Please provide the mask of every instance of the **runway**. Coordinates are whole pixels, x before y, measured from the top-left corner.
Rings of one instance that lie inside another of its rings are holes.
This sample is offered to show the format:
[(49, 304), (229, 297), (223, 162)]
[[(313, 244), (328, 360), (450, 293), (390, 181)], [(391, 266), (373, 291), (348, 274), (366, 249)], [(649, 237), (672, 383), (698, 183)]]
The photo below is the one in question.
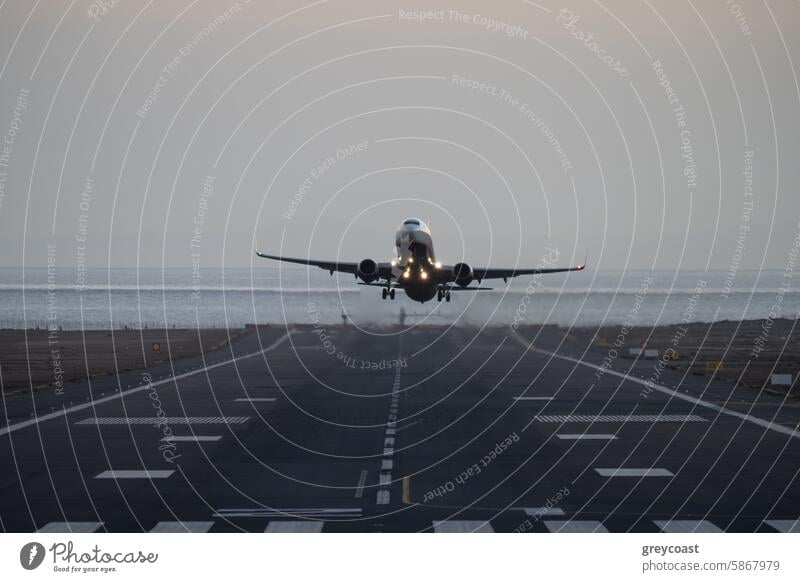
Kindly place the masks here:
[(496, 328), (436, 327), (394, 328), (371, 332), (340, 326), (327, 329), (269, 327), (239, 336), (231, 344), (202, 356), (65, 386), (63, 396), (45, 391), (5, 399), (0, 424), (0, 525), (3, 531), (384, 532), (517, 532), (800, 531), (800, 442), (798, 401), (668, 369), (660, 373), (655, 389), (646, 390), (654, 362), (617, 360), (602, 374), (603, 350), (583, 352), (555, 327)]

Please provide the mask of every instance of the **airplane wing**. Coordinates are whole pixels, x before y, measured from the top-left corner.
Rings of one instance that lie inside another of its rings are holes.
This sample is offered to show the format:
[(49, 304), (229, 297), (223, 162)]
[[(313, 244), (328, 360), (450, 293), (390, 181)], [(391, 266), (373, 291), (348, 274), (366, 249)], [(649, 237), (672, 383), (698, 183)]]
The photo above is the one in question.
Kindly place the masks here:
[[(340, 272), (352, 274), (357, 274), (359, 263), (355, 262), (324, 261), (280, 256), (265, 254), (260, 252), (256, 252), (257, 256), (268, 259), (317, 267), (329, 271), (331, 275), (335, 272)], [(379, 278), (387, 278), (391, 276), (391, 263), (378, 263)]]
[[(473, 278), (480, 282), (486, 279), (502, 279), (507, 282), (507, 279), (523, 275), (530, 275), (547, 274), (576, 271), (580, 271), (586, 269), (584, 264), (573, 267), (550, 268), (472, 268)], [(444, 266), (442, 271), (446, 273), (452, 273), (452, 267), (448, 266)], [(453, 280), (452, 275), (448, 275), (448, 280)]]

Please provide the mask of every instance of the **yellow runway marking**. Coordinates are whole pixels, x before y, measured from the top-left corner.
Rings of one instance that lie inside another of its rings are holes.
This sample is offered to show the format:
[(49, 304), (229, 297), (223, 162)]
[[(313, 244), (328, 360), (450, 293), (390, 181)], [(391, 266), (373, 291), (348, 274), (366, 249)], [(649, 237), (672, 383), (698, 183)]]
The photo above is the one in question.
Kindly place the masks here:
[(410, 495), (410, 477), (406, 476), (403, 480), (402, 495), (402, 500), (404, 504), (411, 504)]

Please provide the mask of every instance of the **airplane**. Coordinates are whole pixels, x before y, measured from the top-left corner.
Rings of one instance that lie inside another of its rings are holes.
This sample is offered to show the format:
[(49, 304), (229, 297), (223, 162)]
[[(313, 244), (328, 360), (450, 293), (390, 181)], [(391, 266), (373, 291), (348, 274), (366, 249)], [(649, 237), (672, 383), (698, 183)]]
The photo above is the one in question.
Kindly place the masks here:
[(482, 286), (470, 287), (471, 282), (476, 281), (480, 284), (487, 279), (502, 279), (507, 283), (508, 278), (524, 275), (534, 275), (584, 270), (585, 264), (567, 268), (474, 268), (464, 261), (449, 267), (437, 261), (434, 254), (431, 232), (428, 226), (419, 218), (407, 218), (398, 228), (395, 238), (397, 257), (389, 262), (377, 262), (368, 258), (358, 262), (321, 261), (272, 255), (256, 252), (257, 257), (317, 267), (333, 273), (338, 272), (353, 274), (364, 285), (382, 287), (382, 299), (395, 299), (396, 289), (402, 289), (410, 300), (424, 303), (436, 297), (439, 302), (451, 300), (451, 291), (477, 291), (490, 289)]

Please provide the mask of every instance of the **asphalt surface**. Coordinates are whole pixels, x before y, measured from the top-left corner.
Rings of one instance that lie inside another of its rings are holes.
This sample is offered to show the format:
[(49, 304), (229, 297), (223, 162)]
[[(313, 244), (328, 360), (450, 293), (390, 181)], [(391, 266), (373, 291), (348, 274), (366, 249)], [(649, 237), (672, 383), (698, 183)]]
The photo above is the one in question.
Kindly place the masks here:
[(236, 339), (233, 344), (200, 357), (66, 386), (63, 396), (47, 390), (4, 400), (0, 424), (0, 525), (3, 531), (321, 531), (325, 532), (568, 531), (800, 531), (800, 432), (800, 402), (666, 370), (659, 373), (657, 390), (647, 391), (641, 378), (652, 377), (654, 362), (614, 360), (608, 373), (597, 372), (608, 349), (583, 354), (555, 328), (491, 329), (437, 327), (383, 330), (377, 336), (349, 327), (305, 329), (264, 328)]

